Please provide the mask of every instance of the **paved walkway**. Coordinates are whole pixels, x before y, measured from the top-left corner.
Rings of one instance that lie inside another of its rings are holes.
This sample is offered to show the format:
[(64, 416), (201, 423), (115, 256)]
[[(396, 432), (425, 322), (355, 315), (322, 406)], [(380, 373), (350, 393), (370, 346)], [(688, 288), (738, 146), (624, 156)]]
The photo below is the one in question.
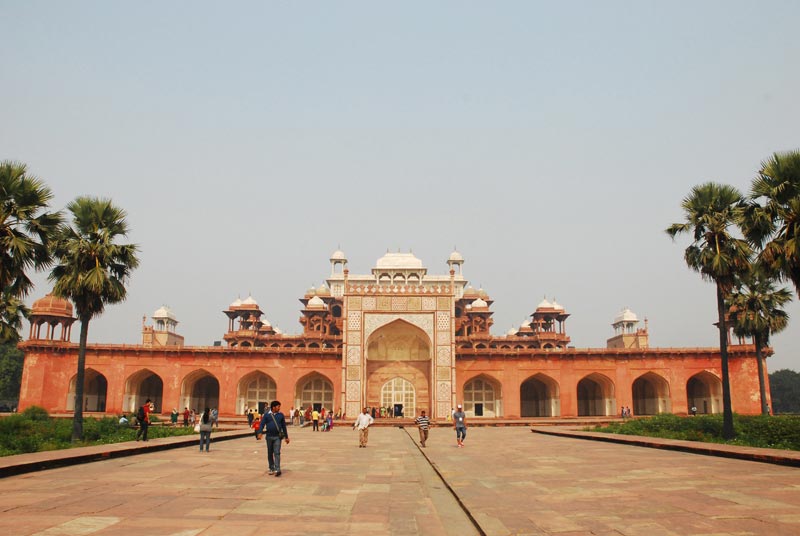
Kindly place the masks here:
[(357, 449), (357, 433), (343, 426), (326, 433), (290, 429), (292, 441), (284, 450), (282, 478), (266, 476), (264, 446), (250, 437), (216, 442), (208, 454), (186, 447), (0, 478), (0, 535), (141, 535), (360, 534), (503, 535), (507, 534), (610, 535), (800, 535), (800, 470), (791, 467), (532, 433), (527, 427), (470, 427), (465, 449), (457, 449), (451, 429), (434, 428), (426, 449), (417, 448), (415, 429), (378, 428), (371, 431), (369, 449)]

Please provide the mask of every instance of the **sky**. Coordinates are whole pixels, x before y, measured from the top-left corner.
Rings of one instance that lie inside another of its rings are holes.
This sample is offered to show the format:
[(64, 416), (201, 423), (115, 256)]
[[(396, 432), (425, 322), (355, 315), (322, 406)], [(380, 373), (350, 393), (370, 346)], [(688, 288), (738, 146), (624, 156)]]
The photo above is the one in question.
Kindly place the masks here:
[[(188, 345), (211, 345), (228, 329), (224, 309), (237, 298), (255, 297), (270, 322), (288, 333), (300, 333), (300, 296), (330, 275), (329, 255), (339, 247), (347, 254), (351, 273), (368, 273), (385, 251), (414, 251), (432, 274), (446, 274), (448, 256), (456, 247), (465, 259), (464, 276), (492, 297), (497, 336), (526, 319), (544, 297), (558, 300), (571, 316), (565, 325), (575, 347), (604, 347), (615, 315), (626, 306), (649, 322), (651, 347), (717, 346), (715, 288), (686, 267), (682, 256), (689, 239), (670, 240), (663, 229), (684, 218), (679, 204), (695, 185), (709, 181), (728, 183), (746, 192), (762, 161), (775, 152), (800, 148), (800, 3), (792, 1), (410, 2), (53, 2), (0, 0), (4, 39), (0, 54), (0, 159), (20, 161), (52, 188), (57, 210), (79, 195), (108, 197), (127, 211), (131, 242), (140, 245), (140, 266), (130, 278), (128, 298), (90, 323), (89, 342), (140, 343), (142, 317), (168, 304)], [(800, 369), (800, 307), (795, 300), (787, 309), (792, 318), (785, 332), (774, 337), (769, 369)], [(41, 273), (29, 303), (50, 291), (45, 273)]]

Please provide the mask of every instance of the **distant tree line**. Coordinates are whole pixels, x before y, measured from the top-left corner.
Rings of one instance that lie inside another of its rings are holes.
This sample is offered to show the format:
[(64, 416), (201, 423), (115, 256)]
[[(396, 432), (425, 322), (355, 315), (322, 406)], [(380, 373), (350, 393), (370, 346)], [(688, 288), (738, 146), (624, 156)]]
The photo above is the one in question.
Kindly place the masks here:
[(771, 395), (774, 413), (779, 414), (791, 413), (800, 414), (800, 373), (787, 369), (782, 369), (774, 372), (769, 375)]

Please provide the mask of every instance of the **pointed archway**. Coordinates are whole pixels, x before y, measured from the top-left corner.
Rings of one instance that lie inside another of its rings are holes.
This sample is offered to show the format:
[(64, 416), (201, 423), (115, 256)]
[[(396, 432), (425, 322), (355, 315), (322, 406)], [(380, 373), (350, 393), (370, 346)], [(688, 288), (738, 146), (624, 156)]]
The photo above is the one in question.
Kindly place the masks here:
[(270, 376), (263, 372), (258, 370), (250, 373), (241, 378), (238, 384), (237, 391), (237, 400), (235, 410), (237, 414), (244, 414), (244, 407), (257, 409), (265, 406), (268, 407), (271, 402), (277, 398), (277, 387), (275, 382)]
[(182, 383), (181, 398), (181, 407), (187, 407), (191, 410), (193, 409), (200, 413), (202, 413), (206, 407), (211, 408), (219, 408), (219, 382), (215, 376), (202, 368), (191, 373), (185, 377)]
[(125, 393), (123, 401), (123, 411), (128, 412), (135, 412), (149, 398), (154, 404), (156, 413), (160, 413), (166, 411), (162, 404), (163, 388), (163, 381), (159, 376), (149, 369), (142, 369), (129, 376), (125, 383)]
[(671, 412), (671, 402), (669, 384), (665, 378), (653, 372), (647, 372), (636, 379), (632, 385), (632, 411), (634, 415), (653, 415)]
[(318, 411), (322, 408), (333, 409), (334, 403), (334, 396), (333, 385), (330, 379), (318, 372), (314, 372), (300, 379), (296, 385), (296, 403), (298, 408), (307, 408), (310, 406)]
[[(366, 349), (366, 406), (375, 407), (387, 407), (383, 399), (384, 387), (387, 383), (398, 378), (408, 383), (414, 391), (414, 410), (425, 409), (432, 414), (432, 404), (430, 383), (431, 371), (431, 342), (427, 334), (420, 328), (402, 319), (397, 319), (379, 328), (372, 333), (367, 341)], [(413, 415), (405, 406), (402, 412), (407, 416)]]
[(703, 371), (689, 378), (686, 389), (687, 393), (687, 408), (697, 407), (697, 413), (704, 414), (720, 413), (722, 409), (721, 399), (722, 395), (722, 387), (721, 380), (713, 374), (707, 371)]
[(524, 381), (520, 387), (520, 417), (547, 417), (560, 416), (560, 402), (559, 385), (554, 379), (542, 373), (538, 373)]
[(499, 382), (488, 376), (482, 374), (471, 379), (464, 384), (463, 393), (463, 407), (465, 414), (469, 417), (484, 417), (493, 418), (502, 416), (501, 393), (501, 386)]
[(578, 416), (604, 416), (616, 414), (616, 402), (614, 396), (614, 383), (606, 376), (599, 373), (592, 373), (580, 380), (577, 387)]
[[(86, 368), (84, 377), (83, 410), (89, 412), (104, 412), (106, 408), (106, 402), (108, 383), (106, 377), (99, 372), (90, 368)], [(71, 377), (69, 391), (66, 403), (66, 409), (69, 411), (75, 411), (75, 399), (77, 375)]]

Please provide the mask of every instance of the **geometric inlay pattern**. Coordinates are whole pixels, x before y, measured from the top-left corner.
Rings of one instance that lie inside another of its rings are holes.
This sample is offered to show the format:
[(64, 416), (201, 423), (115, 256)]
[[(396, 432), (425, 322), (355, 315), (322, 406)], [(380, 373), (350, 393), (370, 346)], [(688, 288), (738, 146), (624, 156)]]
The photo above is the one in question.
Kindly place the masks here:
[(356, 401), (357, 404), (360, 400), (360, 381), (347, 381), (347, 388), (346, 397), (348, 401)]
[(361, 368), (358, 366), (350, 366), (348, 367), (347, 368), (347, 380), (359, 380), (360, 378)]
[(441, 331), (437, 333), (437, 344), (440, 345), (449, 345), (451, 340), (450, 331)]
[[(369, 336), (377, 329), (382, 326), (399, 319), (406, 321), (420, 328), (427, 334), (431, 341), (433, 340), (433, 319), (431, 314), (420, 313), (422, 314), (364, 314), (364, 338), (369, 341)], [(447, 333), (449, 338), (449, 331)]]
[(437, 325), (437, 330), (449, 330), (450, 320), (450, 316), (449, 312), (440, 311), (436, 313)]
[(347, 355), (347, 365), (361, 365), (361, 346), (348, 346)]
[(377, 309), (383, 311), (387, 311), (391, 309), (391, 296), (378, 296)]
[(363, 310), (375, 310), (377, 305), (376, 298), (374, 297), (364, 297), (362, 301), (362, 304)]
[(407, 310), (407, 304), (408, 300), (407, 297), (392, 297), (392, 311), (403, 311)]
[(363, 408), (360, 407), (359, 401), (348, 401), (346, 404), (346, 408), (345, 413), (348, 419), (353, 417), (351, 416), (356, 416), (360, 413)]
[(407, 309), (410, 311), (420, 311), (421, 309), (421, 298), (419, 297), (410, 297), (408, 298), (408, 302)]
[(439, 366), (449, 367), (451, 364), (451, 350), (449, 346), (442, 346), (437, 348), (437, 359), (436, 364)]
[(348, 299), (348, 310), (362, 310), (362, 298), (357, 296), (350, 296)]
[(422, 300), (422, 309), (427, 311), (431, 311), (436, 309), (436, 299), (433, 297), (423, 297)]
[(437, 303), (437, 309), (440, 310), (449, 311), (451, 307), (451, 302), (450, 298), (444, 297), (439, 297)]
[(437, 400), (450, 400), (450, 381), (439, 381), (437, 384)]
[(348, 311), (348, 329), (353, 330), (359, 330), (361, 327), (361, 311)]
[(347, 341), (348, 345), (361, 345), (361, 331), (347, 331)]

